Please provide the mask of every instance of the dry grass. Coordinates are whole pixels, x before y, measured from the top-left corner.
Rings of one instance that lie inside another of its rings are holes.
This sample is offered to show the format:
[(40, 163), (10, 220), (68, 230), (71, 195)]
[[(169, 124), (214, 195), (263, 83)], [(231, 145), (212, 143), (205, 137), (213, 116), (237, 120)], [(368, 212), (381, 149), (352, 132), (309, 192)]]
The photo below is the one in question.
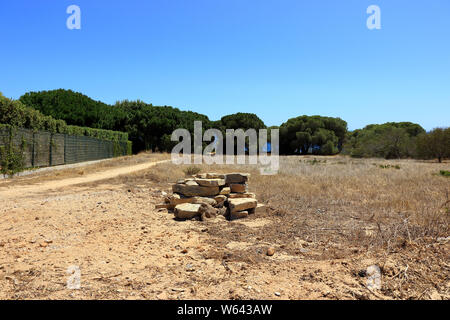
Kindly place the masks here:
[[(297, 243), (305, 243), (309, 251), (307, 259), (320, 260), (345, 259), (362, 254), (376, 259), (390, 281), (385, 285), (383, 294), (401, 299), (418, 298), (430, 285), (441, 288), (441, 292), (449, 292), (445, 282), (449, 273), (448, 260), (448, 246), (436, 245), (438, 237), (449, 237), (449, 202), (450, 178), (439, 175), (439, 170), (448, 170), (450, 164), (408, 160), (354, 159), (342, 156), (313, 158), (315, 157), (281, 157), (279, 174), (271, 176), (260, 175), (256, 166), (219, 165), (198, 165), (202, 172), (248, 172), (252, 173), (249, 185), (250, 190), (256, 193), (258, 200), (268, 205), (270, 213), (258, 218), (269, 219), (272, 223), (258, 229), (231, 226), (231, 230), (211, 227), (208, 232), (224, 247), (228, 241), (244, 242), (253, 239), (274, 243), (290, 255), (304, 255)], [(150, 172), (121, 177), (117, 180), (129, 187), (139, 184), (155, 184), (160, 188), (170, 192), (170, 184), (183, 176), (187, 166), (178, 166), (168, 163), (159, 165)], [(249, 263), (258, 263), (259, 256), (247, 251), (235, 252), (232, 258)], [(210, 252), (209, 258), (219, 258), (223, 251)]]
[[(404, 240), (413, 241), (429, 237), (435, 238), (448, 236), (449, 230), (449, 202), (450, 179), (439, 175), (439, 171), (448, 168), (448, 163), (442, 164), (409, 160), (388, 161), (376, 159), (353, 159), (341, 156), (316, 158), (312, 157), (294, 157), (281, 157), (279, 174), (275, 175), (260, 175), (258, 167), (247, 165), (197, 165), (201, 172), (248, 172), (252, 174), (249, 185), (251, 191), (256, 193), (259, 201), (269, 205), (275, 215), (287, 223), (283, 223), (286, 234), (309, 238), (319, 241), (323, 240), (330, 241), (330, 234), (339, 242), (345, 240), (346, 244), (363, 246), (367, 248), (384, 246), (388, 249)], [(129, 186), (146, 181), (159, 184), (160, 188), (166, 188), (172, 183), (184, 176), (187, 169), (192, 169), (191, 165), (174, 165), (169, 163), (157, 165), (156, 170), (118, 178), (123, 183)]]

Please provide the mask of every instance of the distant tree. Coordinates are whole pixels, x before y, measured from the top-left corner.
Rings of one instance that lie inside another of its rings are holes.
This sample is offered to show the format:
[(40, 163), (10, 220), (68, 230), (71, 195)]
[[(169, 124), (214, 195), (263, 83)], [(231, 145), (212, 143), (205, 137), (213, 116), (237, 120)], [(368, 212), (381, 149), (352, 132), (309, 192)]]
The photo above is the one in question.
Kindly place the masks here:
[(419, 157), (427, 159), (435, 158), (439, 159), (438, 160), (440, 164), (444, 158), (450, 158), (450, 128), (436, 128), (428, 133), (423, 133), (419, 135), (417, 141), (417, 145), (418, 153)]
[(266, 127), (263, 121), (256, 115), (252, 113), (235, 113), (237, 114), (228, 115), (221, 118), (220, 123), (220, 127), (228, 129), (244, 129), (242, 130), (253, 129), (257, 130), (261, 129), (265, 129)]
[(27, 93), (20, 97), (20, 101), (24, 104), (38, 110), (47, 116), (66, 121), (66, 124), (87, 127), (114, 130), (120, 129), (120, 121), (126, 116), (117, 109), (100, 101), (96, 101), (80, 93), (69, 90), (60, 89), (51, 91), (31, 92)]
[(124, 101), (118, 102), (113, 106), (92, 99), (82, 94), (68, 90), (57, 90), (27, 93), (20, 98), (20, 102), (37, 110), (48, 116), (66, 121), (69, 125), (73, 125), (127, 132), (133, 144), (133, 152), (148, 150), (171, 151), (172, 144), (168, 138), (176, 128), (184, 128), (193, 133), (194, 129), (194, 121), (202, 121), (204, 131), (212, 126), (207, 116), (189, 111), (184, 111), (168, 106), (154, 106), (139, 100), (135, 101)]
[(420, 125), (408, 122), (397, 123), (391, 122), (390, 123), (369, 125), (362, 129), (356, 130), (348, 134), (346, 140), (344, 147), (344, 153), (349, 154), (354, 157), (382, 157), (388, 159), (414, 157), (416, 154), (416, 142), (417, 136), (426, 131)]
[(280, 126), (280, 152), (283, 154), (307, 154), (312, 147), (315, 154), (329, 155), (339, 153), (347, 133), (347, 123), (339, 118), (335, 118), (316, 116), (301, 116), (299, 117), (290, 119), (285, 123)]
[[(212, 126), (217, 129), (221, 130), (225, 140), (227, 137), (226, 129), (231, 129), (236, 130), (241, 129), (245, 132), (249, 129), (255, 129), (258, 135), (259, 129), (266, 129), (266, 125), (264, 123), (256, 114), (250, 113), (236, 113), (222, 117), (220, 121), (216, 121), (212, 123)], [(243, 152), (249, 151), (249, 140), (247, 136)], [(235, 140), (234, 151), (236, 155), (238, 150), (237, 140)]]

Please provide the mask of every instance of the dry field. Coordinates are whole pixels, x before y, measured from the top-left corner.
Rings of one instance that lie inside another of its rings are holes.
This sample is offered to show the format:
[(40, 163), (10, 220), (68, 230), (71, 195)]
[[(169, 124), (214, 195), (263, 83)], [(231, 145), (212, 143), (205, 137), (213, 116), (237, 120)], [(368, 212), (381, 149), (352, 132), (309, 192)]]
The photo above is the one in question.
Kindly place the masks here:
[[(354, 159), (343, 157), (282, 157), (279, 174), (272, 176), (260, 176), (258, 168), (251, 166), (197, 166), (204, 172), (251, 172), (249, 187), (269, 209), (268, 213), (230, 222), (219, 218), (206, 221), (176, 221), (165, 209), (155, 210), (155, 205), (163, 201), (163, 192), (170, 192), (170, 184), (183, 177), (187, 167), (161, 163), (141, 171), (124, 174), (111, 178), (108, 171), (150, 161), (167, 159), (167, 155), (141, 155), (119, 159), (112, 168), (104, 165), (61, 171), (52, 176), (50, 172), (0, 182), (0, 299), (423, 299), (450, 299), (449, 241), (450, 179), (439, 175), (439, 170), (450, 170), (450, 162), (442, 164), (409, 160), (388, 161), (377, 159)], [(366, 270), (369, 265), (378, 265), (382, 273), (380, 290), (368, 288)], [(81, 287), (78, 291), (66, 288), (69, 266), (78, 266), (81, 272)], [(105, 172), (104, 179), (97, 178), (85, 183), (58, 185), (55, 181), (74, 179), (77, 175), (90, 176)], [(269, 247), (276, 249), (273, 256), (265, 255)]]

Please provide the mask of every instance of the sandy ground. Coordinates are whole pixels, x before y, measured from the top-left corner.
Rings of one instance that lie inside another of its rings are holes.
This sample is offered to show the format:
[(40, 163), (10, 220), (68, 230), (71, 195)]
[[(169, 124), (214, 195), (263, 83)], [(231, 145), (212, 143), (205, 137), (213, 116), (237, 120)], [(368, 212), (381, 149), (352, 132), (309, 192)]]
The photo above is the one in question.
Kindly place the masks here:
[(154, 166), (160, 163), (168, 162), (169, 160), (160, 161), (145, 163), (117, 168), (90, 174), (83, 176), (54, 181), (47, 181), (26, 186), (21, 186), (18, 188), (0, 187), (0, 200), (7, 200), (11, 198), (17, 198), (18, 194), (26, 195), (27, 199), (32, 194), (45, 192), (50, 190), (63, 188), (81, 184), (91, 183), (97, 181), (109, 179), (119, 176), (145, 170)]
[[(269, 216), (256, 217), (230, 222), (220, 218), (206, 221), (175, 221), (168, 211), (154, 209), (163, 199), (162, 191), (168, 191), (170, 186), (163, 188), (154, 186), (150, 183), (130, 187), (115, 180), (105, 180), (132, 172), (152, 172), (154, 163), (144, 163), (87, 174), (81, 177), (45, 181), (31, 185), (16, 184), (0, 187), (0, 299), (389, 299), (389, 296), (367, 287), (367, 279), (359, 276), (358, 272), (379, 261), (375, 256), (357, 252), (342, 259), (320, 260), (310, 258), (314, 253), (314, 247), (302, 239), (293, 239), (300, 249), (296, 255), (287, 254), (279, 243), (272, 243), (254, 235), (256, 230), (276, 225), (276, 219)], [(392, 276), (403, 271), (395, 269), (389, 259), (384, 259), (384, 272), (391, 272)], [(71, 283), (79, 269), (81, 288), (69, 289), (66, 283)], [(419, 298), (446, 298), (429, 288)], [(215, 236), (214, 229), (229, 233), (230, 238), (224, 239)], [(233, 241), (233, 232), (248, 233), (247, 239), (242, 242), (242, 235)], [(270, 257), (265, 254), (268, 246), (276, 248), (276, 254)], [(243, 253), (247, 254), (244, 260), (238, 257)]]

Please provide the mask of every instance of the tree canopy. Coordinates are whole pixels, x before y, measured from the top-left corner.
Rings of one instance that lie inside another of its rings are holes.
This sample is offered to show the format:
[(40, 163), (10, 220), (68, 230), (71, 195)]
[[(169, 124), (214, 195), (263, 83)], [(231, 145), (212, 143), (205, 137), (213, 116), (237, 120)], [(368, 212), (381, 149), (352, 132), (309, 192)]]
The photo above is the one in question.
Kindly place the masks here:
[(420, 134), (417, 138), (417, 148), (419, 158), (430, 159), (437, 158), (440, 163), (443, 158), (450, 158), (450, 127), (448, 128), (436, 128), (428, 133), (424, 133)]
[[(205, 115), (168, 106), (155, 106), (139, 100), (135, 101), (124, 100), (112, 105), (97, 101), (75, 91), (59, 89), (59, 90), (26, 93), (17, 101), (1, 98), (0, 123), (4, 123), (53, 132), (73, 132), (88, 131), (86, 127), (125, 132), (133, 143), (133, 152), (145, 150), (171, 151), (176, 142), (171, 141), (171, 134), (175, 129), (186, 128), (192, 135), (194, 131), (194, 121), (201, 121), (203, 130), (218, 128), (226, 139), (226, 129), (266, 129), (264, 122), (255, 114), (241, 112), (224, 116), (220, 120), (212, 121)], [(288, 120), (279, 127), (269, 127), (280, 129), (280, 154), (303, 154), (332, 155), (341, 152), (356, 157), (373, 157), (394, 158), (417, 157), (425, 158), (436, 157), (440, 159), (448, 157), (448, 129), (437, 129), (427, 134), (419, 124), (408, 122), (390, 122), (383, 124), (372, 124), (360, 129), (348, 132), (346, 122), (339, 118), (303, 115)], [(271, 133), (268, 129), (268, 138), (270, 142)], [(248, 149), (248, 137), (244, 148)]]
[(31, 107), (24, 105), (21, 101), (9, 99), (0, 94), (0, 125), (7, 125), (13, 127), (19, 127), (39, 131), (47, 131), (51, 133), (59, 133), (64, 134), (88, 136), (106, 140), (119, 141), (128, 141), (128, 134), (123, 132), (84, 127), (69, 125), (63, 120), (54, 119), (52, 116), (44, 115), (39, 111)]
[(344, 141), (347, 131), (347, 123), (343, 120), (339, 118), (335, 118), (318, 116), (303, 116), (292, 118), (280, 126), (280, 153), (285, 154), (307, 154), (312, 147), (312, 152), (316, 154), (329, 155), (335, 154), (339, 152)]
[(120, 121), (127, 116), (119, 109), (99, 101), (96, 101), (80, 93), (75, 92), (71, 90), (58, 89), (58, 90), (35, 92), (26, 93), (19, 99), (22, 103), (56, 119), (62, 120), (71, 125), (86, 127), (114, 130), (120, 128)]
[(425, 131), (420, 125), (409, 122), (391, 122), (383, 124), (371, 124), (362, 129), (356, 130), (348, 134), (344, 148), (345, 153), (355, 157), (382, 157), (388, 159), (413, 157), (416, 156), (416, 139), (418, 135), (425, 133)]

